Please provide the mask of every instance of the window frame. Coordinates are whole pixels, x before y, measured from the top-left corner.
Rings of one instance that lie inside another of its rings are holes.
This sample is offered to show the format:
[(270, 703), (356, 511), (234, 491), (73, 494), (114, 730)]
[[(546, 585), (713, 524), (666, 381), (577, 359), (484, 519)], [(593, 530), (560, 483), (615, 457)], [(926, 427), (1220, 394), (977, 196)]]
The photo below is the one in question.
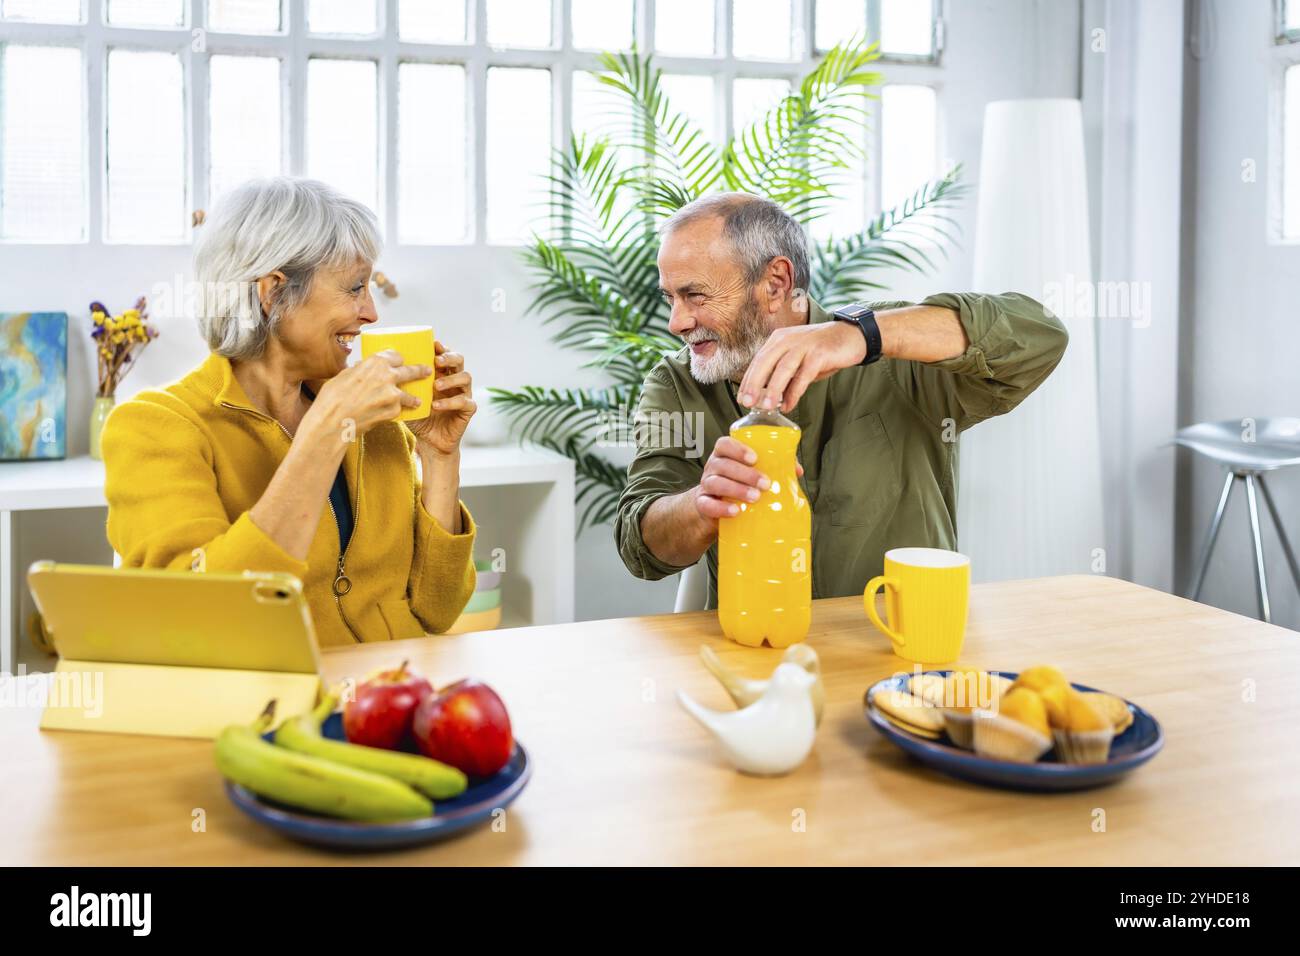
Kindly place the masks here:
[[(1280, 43), (1270, 50), (1268, 105), (1268, 141), (1265, 230), (1267, 243), (1271, 245), (1290, 246), (1300, 245), (1300, 231), (1290, 237), (1285, 233), (1284, 206), (1287, 170), (1285, 149), (1286, 129), (1286, 72), (1293, 67), (1300, 67), (1300, 43)], [(1281, 0), (1277, 5), (1279, 19), (1284, 15)], [(1296, 157), (1296, 174), (1300, 176), (1300, 157)], [(1300, 181), (1293, 187), (1300, 190)]]
[[(574, 47), (570, 0), (553, 0), (551, 47), (530, 49), (489, 47), (486, 35), (487, 0), (467, 0), (465, 44), (402, 41), (398, 35), (398, 0), (377, 0), (378, 35), (358, 38), (306, 33), (307, 0), (281, 0), (281, 30), (276, 33), (228, 33), (207, 29), (207, 0), (185, 0), (186, 27), (118, 27), (107, 24), (107, 0), (83, 0), (81, 24), (54, 24), (0, 20), (0, 44), (72, 46), (82, 50), (85, 134), (84, 174), (87, 204), (82, 241), (0, 239), (0, 245), (170, 246), (191, 244), (193, 232), (176, 241), (110, 242), (107, 235), (106, 100), (107, 50), (117, 47), (178, 53), (185, 86), (186, 208), (199, 212), (209, 204), (209, 57), (214, 54), (271, 56), (280, 60), (281, 168), (289, 175), (304, 174), (307, 62), (313, 58), (367, 59), (376, 62), (379, 131), (376, 210), (387, 245), (426, 247), (512, 247), (521, 244), (486, 240), (486, 71), (496, 66), (541, 68), (550, 71), (552, 146), (566, 143), (572, 115), (573, 74), (598, 70), (598, 52)], [(461, 242), (400, 242), (398, 236), (398, 68), (403, 62), (457, 64), (466, 69), (466, 184), (468, 229)], [(792, 0), (792, 54), (789, 60), (769, 61), (736, 57), (732, 50), (734, 0), (714, 0), (717, 31), (714, 56), (653, 56), (664, 73), (709, 76), (713, 81), (716, 129), (707, 131), (716, 143), (731, 134), (733, 121), (732, 81), (738, 78), (782, 79), (792, 83), (816, 65), (823, 51), (815, 50), (815, 0)], [(934, 0), (935, 48), (933, 56), (881, 56), (889, 66), (889, 82), (942, 88), (943, 0)], [(867, 154), (864, 222), (879, 212), (879, 100), (871, 101), (865, 138)], [(633, 42), (644, 50), (655, 29), (655, 0), (633, 0)], [(879, 33), (879, 0), (867, 0), (869, 29)]]
[[(132, 52), (175, 52), (154, 46), (127, 42), (115, 42), (101, 47), (101, 62), (98, 80), (101, 120), (97, 127), (88, 125), (86, 138), (98, 139), (98, 149), (102, 158), (98, 169), (88, 168), (88, 177), (92, 183), (96, 183), (101, 205), (100, 240), (105, 246), (167, 246), (188, 245), (191, 240), (182, 218), (180, 237), (172, 239), (159, 238), (110, 240), (109, 235), (109, 190), (107, 102), (109, 53), (113, 50)], [(185, 134), (183, 149), (185, 168), (192, 174), (183, 178), (182, 209), (195, 210), (194, 198), (197, 194), (196, 183), (192, 175), (197, 155), (194, 125), (191, 120), (195, 92), (192, 88), (192, 76), (182, 55), (180, 59), (182, 90), (182, 128)], [(93, 92), (96, 79), (92, 77), (90, 85)]]
[[(894, 64), (923, 64), (941, 67), (945, 36), (944, 0), (930, 0), (933, 29), (931, 53), (927, 54), (909, 54), (881, 51), (880, 62)], [(879, 38), (881, 26), (881, 0), (859, 0), (865, 4), (867, 13), (866, 19), (868, 35)], [(811, 41), (815, 47), (815, 10), (810, 22), (812, 30)], [(814, 54), (819, 55), (827, 51), (821, 48), (815, 48)], [(818, 0), (805, 0), (814, 7)]]
[(1300, 27), (1288, 29), (1286, 23), (1287, 4), (1293, 2), (1300, 2), (1300, 0), (1275, 0), (1274, 5), (1275, 27), (1274, 31), (1276, 44), (1285, 44), (1300, 41)]
[[(64, 238), (20, 239), (8, 239), (0, 235), (0, 248), (8, 246), (81, 246), (93, 241), (89, 218), (90, 209), (95, 201), (96, 190), (93, 186), (92, 167), (88, 159), (99, 145), (102, 158), (103, 143), (95, 144), (90, 133), (91, 126), (86, 121), (91, 110), (89, 77), (90, 73), (86, 50), (81, 45), (57, 41), (35, 35), (10, 39), (0, 33), (0, 59), (3, 59), (3, 47), (11, 44), (28, 47), (74, 48), (80, 51), (82, 74), (80, 78), (83, 123), (81, 141), (82, 158), (81, 187), (86, 206), (86, 215), (81, 224), (81, 239), (72, 240)], [(3, 114), (3, 87), (0, 81), (0, 114)], [(106, 181), (97, 192), (106, 194)]]
[[(869, 142), (868, 153), (868, 173), (867, 192), (876, 212), (884, 212), (883, 193), (883, 178), (884, 90), (890, 86), (907, 87), (926, 87), (934, 92), (934, 140), (936, 168), (925, 175), (924, 182), (931, 182), (938, 177), (947, 175), (955, 164), (946, 148), (943, 94), (943, 83), (939, 80), (908, 79), (898, 78), (882, 84), (880, 97), (872, 102), (873, 112), (867, 132)], [(920, 237), (915, 242), (925, 242), (930, 241), (925, 237)]]

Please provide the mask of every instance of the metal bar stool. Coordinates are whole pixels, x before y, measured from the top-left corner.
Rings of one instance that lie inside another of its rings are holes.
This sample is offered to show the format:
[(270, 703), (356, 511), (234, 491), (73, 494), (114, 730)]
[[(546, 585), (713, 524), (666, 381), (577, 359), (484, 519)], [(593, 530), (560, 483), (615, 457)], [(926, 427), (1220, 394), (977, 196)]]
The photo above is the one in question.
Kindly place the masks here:
[[(1198, 601), (1210, 558), (1233, 487), (1238, 480), (1245, 484), (1253, 549), (1260, 619), (1271, 623), (1271, 615), (1256, 493), (1258, 487), (1274, 524), (1296, 587), (1300, 591), (1300, 569), (1271, 494), (1262, 473), (1300, 464), (1300, 419), (1275, 417), (1200, 423), (1178, 430), (1174, 441), (1223, 465), (1227, 472), (1213, 519), (1204, 542), (1191, 598)], [(1253, 421), (1253, 434), (1247, 429)]]

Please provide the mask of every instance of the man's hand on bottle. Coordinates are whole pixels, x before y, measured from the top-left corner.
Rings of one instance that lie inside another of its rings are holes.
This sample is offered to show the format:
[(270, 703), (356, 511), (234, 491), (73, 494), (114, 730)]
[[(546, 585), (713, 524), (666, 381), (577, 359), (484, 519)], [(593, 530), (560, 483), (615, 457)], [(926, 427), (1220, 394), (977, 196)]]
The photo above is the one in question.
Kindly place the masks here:
[[(705, 465), (700, 484), (696, 487), (695, 504), (697, 513), (715, 526), (719, 519), (737, 514), (739, 510), (738, 502), (757, 501), (761, 493), (770, 487), (770, 479), (754, 467), (757, 457), (756, 453), (742, 442), (728, 436), (720, 437)], [(797, 475), (803, 476), (803, 466), (796, 464)]]

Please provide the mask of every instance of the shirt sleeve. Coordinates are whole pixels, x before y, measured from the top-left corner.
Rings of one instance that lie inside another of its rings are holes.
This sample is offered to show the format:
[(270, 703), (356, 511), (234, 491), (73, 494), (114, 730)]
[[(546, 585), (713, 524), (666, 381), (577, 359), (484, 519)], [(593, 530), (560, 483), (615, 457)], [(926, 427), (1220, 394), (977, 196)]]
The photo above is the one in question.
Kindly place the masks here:
[(1037, 301), (1015, 292), (995, 295), (945, 293), (929, 297), (920, 304), (948, 308), (957, 312), (970, 345), (961, 355), (933, 363), (890, 360), (889, 371), (900, 388), (923, 415), (937, 424), (948, 418), (963, 430), (983, 420), (1011, 411), (1044, 381), (1061, 360), (1068, 342), (1068, 332), (1059, 320)]
[(247, 510), (231, 521), (218, 493), (211, 450), (206, 439), (193, 420), (160, 402), (138, 397), (115, 408), (101, 434), (106, 475), (105, 492), (108, 504), (107, 537), (125, 567), (228, 572), (286, 572), (305, 579), (308, 562), (293, 557), (256, 525)]
[(462, 532), (453, 535), (423, 507), (421, 482), (415, 478), (414, 435), (404, 429), (411, 462), (414, 491), (414, 549), (408, 584), (408, 599), (413, 613), (428, 633), (443, 633), (454, 623), (473, 594), (476, 584), (476, 572), (473, 559), (473, 546), (476, 535), (476, 525), (464, 502), (458, 501)]
[(687, 449), (683, 447), (666, 447), (664, 442), (646, 439), (665, 430), (635, 426), (652, 421), (654, 416), (662, 414), (681, 416), (684, 412), (682, 402), (665, 368), (661, 364), (651, 371), (645, 381), (634, 421), (637, 443), (635, 455), (628, 469), (628, 479), (619, 500), (615, 522), (615, 539), (620, 555), (631, 574), (645, 580), (658, 580), (681, 571), (690, 566), (675, 566), (658, 559), (644, 542), (641, 525), (646, 510), (659, 498), (682, 492), (698, 484), (703, 472), (704, 459), (687, 457)]

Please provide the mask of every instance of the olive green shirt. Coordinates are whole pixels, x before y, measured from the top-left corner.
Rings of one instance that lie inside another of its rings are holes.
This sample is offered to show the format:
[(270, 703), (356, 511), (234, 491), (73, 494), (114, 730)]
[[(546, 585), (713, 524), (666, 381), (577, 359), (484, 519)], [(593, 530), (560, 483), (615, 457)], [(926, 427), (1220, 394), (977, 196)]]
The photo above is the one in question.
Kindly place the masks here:
[[(1009, 412), (1047, 378), (1064, 354), (1069, 334), (1041, 304), (1023, 295), (944, 294), (929, 297), (921, 304), (950, 308), (958, 313), (970, 344), (962, 355), (932, 364), (885, 358), (869, 366), (844, 369), (810, 386), (788, 417), (802, 428), (798, 457), (805, 470), (802, 482), (812, 510), (813, 598), (861, 594), (868, 579), (882, 572), (884, 551), (909, 545), (956, 549), (957, 435), (984, 419)], [(656, 558), (643, 541), (640, 521), (655, 499), (697, 486), (713, 446), (746, 411), (737, 403), (735, 383), (700, 384), (690, 375), (688, 347), (662, 359), (646, 377), (636, 420), (683, 423), (678, 429), (641, 429), (614, 525), (619, 554), (633, 575), (652, 581), (684, 570)], [(707, 551), (708, 608), (716, 607), (717, 543)], [(810, 323), (831, 321), (829, 313), (810, 302)], [(902, 307), (910, 303), (872, 303), (877, 310)], [(691, 429), (703, 426), (703, 441)]]

